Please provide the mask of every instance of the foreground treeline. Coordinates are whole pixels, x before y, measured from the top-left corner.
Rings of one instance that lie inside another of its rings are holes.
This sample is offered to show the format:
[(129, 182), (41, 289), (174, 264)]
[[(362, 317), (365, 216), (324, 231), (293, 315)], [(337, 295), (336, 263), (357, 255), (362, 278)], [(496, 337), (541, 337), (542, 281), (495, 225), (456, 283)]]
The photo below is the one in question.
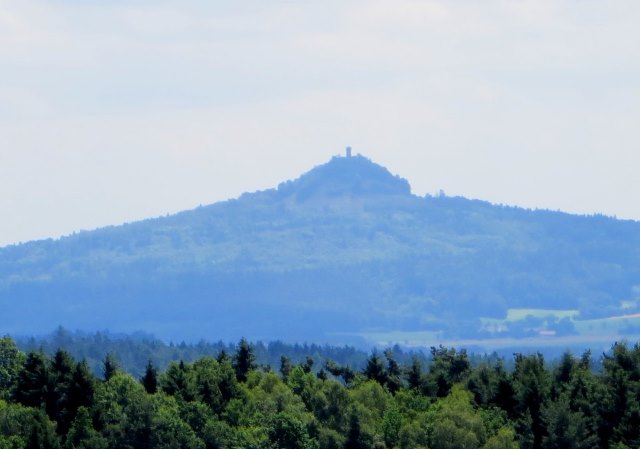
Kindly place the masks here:
[(50, 357), (41, 352), (21, 353), (11, 338), (0, 339), (0, 448), (200, 448), (400, 448), (463, 449), (636, 448), (640, 443), (640, 348), (617, 343), (602, 360), (603, 371), (597, 375), (589, 368), (592, 362), (589, 352), (578, 358), (567, 354), (551, 367), (546, 367), (541, 355), (515, 355), (513, 371), (507, 371), (500, 360), (472, 367), (465, 352), (441, 347), (431, 349), (431, 363), (425, 368), (417, 358), (407, 365), (396, 362), (392, 351), (371, 354), (364, 369), (358, 370), (327, 360), (319, 370), (311, 358), (296, 364), (284, 356), (277, 367), (257, 366), (252, 345), (242, 340), (232, 353), (222, 352), (215, 358), (205, 356), (191, 363), (173, 362), (161, 373), (150, 362), (144, 375), (137, 379), (121, 370), (114, 355), (105, 356), (101, 377), (93, 374), (85, 361), (77, 361), (62, 349)]

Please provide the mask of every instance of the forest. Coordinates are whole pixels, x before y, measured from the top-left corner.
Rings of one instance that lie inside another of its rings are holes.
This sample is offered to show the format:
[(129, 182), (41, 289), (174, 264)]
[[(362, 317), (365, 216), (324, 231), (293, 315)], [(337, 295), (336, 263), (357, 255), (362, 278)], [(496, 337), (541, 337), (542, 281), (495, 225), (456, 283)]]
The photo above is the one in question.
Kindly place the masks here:
[(105, 354), (99, 374), (95, 374), (85, 360), (77, 360), (65, 350), (22, 352), (11, 337), (0, 338), (0, 449), (81, 448), (262, 448), (349, 449), (356, 448), (507, 449), (636, 448), (640, 443), (640, 346), (616, 342), (607, 353), (595, 357), (588, 351), (578, 357), (568, 353), (550, 363), (540, 354), (513, 354), (513, 360), (489, 359), (474, 364), (465, 350), (432, 346), (427, 362), (417, 357), (399, 363), (392, 350), (372, 351), (360, 369), (327, 358), (319, 365), (311, 356), (297, 363), (283, 354), (277, 366), (256, 363), (255, 346), (243, 339), (229, 351), (222, 349), (214, 356), (203, 356), (192, 362), (174, 360), (162, 371), (150, 360), (141, 376), (125, 373), (114, 353)]

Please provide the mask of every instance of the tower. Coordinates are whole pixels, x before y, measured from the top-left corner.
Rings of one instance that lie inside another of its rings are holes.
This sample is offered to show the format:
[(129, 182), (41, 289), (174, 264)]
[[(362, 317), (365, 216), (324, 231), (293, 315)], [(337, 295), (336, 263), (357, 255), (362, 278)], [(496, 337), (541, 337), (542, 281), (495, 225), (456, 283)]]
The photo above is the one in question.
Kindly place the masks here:
[(352, 150), (350, 146), (347, 146), (346, 149), (346, 156), (347, 158), (351, 158), (352, 156)]

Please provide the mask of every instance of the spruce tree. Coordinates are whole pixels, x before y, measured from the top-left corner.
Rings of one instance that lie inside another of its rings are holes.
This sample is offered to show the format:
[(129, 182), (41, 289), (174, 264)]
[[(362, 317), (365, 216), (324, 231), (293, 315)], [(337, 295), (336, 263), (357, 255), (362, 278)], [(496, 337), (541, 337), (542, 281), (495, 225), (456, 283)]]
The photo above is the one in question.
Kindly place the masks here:
[(293, 367), (290, 360), (287, 356), (283, 355), (281, 355), (280, 362), (280, 372), (282, 376), (282, 379), (286, 382), (293, 368)]
[(104, 360), (103, 365), (103, 375), (104, 381), (108, 381), (110, 379), (118, 372), (120, 368), (114, 353), (108, 353)]
[(76, 364), (73, 374), (72, 381), (69, 392), (69, 406), (74, 415), (80, 407), (85, 407), (90, 408), (94, 402), (94, 397), (97, 379), (96, 376), (92, 373), (86, 360), (82, 360)]
[(157, 371), (153, 364), (151, 360), (149, 360), (146, 368), (144, 376), (142, 377), (141, 381), (147, 393), (151, 394), (155, 394), (157, 392), (158, 382), (157, 375)]
[(70, 408), (70, 391), (72, 387), (75, 364), (71, 356), (65, 351), (60, 349), (56, 351), (51, 364), (51, 385), (48, 399), (47, 410), (50, 417), (58, 423), (57, 431), (61, 434), (66, 433), (74, 416), (75, 411)]
[(246, 339), (242, 338), (239, 344), (238, 349), (233, 360), (233, 366), (235, 370), (237, 379), (240, 382), (245, 382), (247, 379), (248, 373), (256, 367), (253, 347), (248, 343)]
[(32, 352), (27, 355), (26, 363), (23, 368), (19, 373), (15, 395), (16, 400), (24, 405), (37, 408), (44, 407), (49, 396), (50, 383), (50, 374), (49, 363), (42, 352)]

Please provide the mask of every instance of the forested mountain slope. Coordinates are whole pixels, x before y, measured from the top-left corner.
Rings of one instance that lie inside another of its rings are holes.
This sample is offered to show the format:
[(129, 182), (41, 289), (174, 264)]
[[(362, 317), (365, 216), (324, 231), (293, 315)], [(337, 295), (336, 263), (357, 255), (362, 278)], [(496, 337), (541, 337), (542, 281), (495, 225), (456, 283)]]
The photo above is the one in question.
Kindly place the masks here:
[(56, 240), (39, 241), (0, 248), (0, 330), (21, 334), (50, 330), (59, 324), (72, 329), (146, 330), (160, 337), (200, 338), (234, 340), (242, 336), (251, 338), (342, 342), (366, 331), (440, 331), (450, 337), (485, 335), (480, 317), (502, 319), (510, 308), (577, 309), (579, 319), (606, 317), (637, 312), (640, 298), (640, 223), (601, 216), (582, 216), (493, 205), (487, 202), (442, 196), (415, 197), (408, 183), (363, 156), (338, 157), (275, 189), (245, 194), (239, 198), (172, 215), (80, 233)]

